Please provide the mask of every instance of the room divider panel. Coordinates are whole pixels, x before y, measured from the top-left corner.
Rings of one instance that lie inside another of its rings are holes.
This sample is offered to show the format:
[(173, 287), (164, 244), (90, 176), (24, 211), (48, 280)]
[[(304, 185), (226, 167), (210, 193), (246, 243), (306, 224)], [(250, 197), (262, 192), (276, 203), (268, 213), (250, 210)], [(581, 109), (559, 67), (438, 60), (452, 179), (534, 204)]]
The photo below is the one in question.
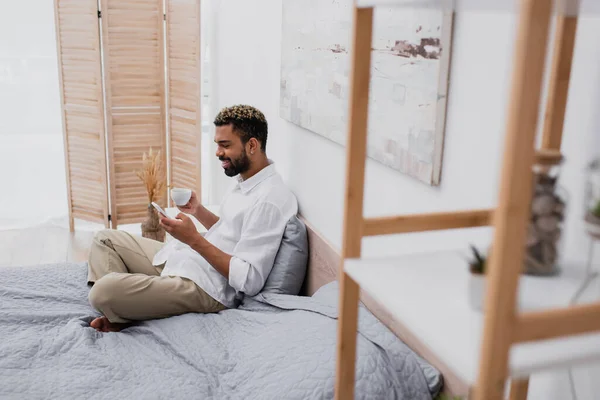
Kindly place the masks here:
[[(201, 135), (200, 110), (200, 0), (55, 0), (55, 13), (69, 208), (70, 229), (74, 230), (74, 218), (97, 222), (115, 228), (120, 224), (141, 222), (146, 216), (148, 202), (145, 187), (134, 173), (142, 167), (142, 154), (151, 148), (161, 152), (163, 165), (170, 170), (168, 186), (185, 186), (200, 191), (200, 151)], [(166, 196), (158, 202), (165, 206), (168, 200)]]
[(98, 8), (95, 0), (56, 0), (55, 5), (55, 16), (59, 69), (59, 75), (68, 195), (68, 202), (71, 232), (73, 228), (73, 221), (75, 217), (108, 225), (109, 221), (107, 174), (106, 169), (105, 140), (102, 71), (98, 22)]
[(200, 154), (201, 148), (201, 106), (200, 102), (201, 84), (200, 77), (201, 69), (200, 24), (200, 4), (198, 0), (178, 0), (176, 1), (167, 1), (166, 26), (166, 40), (168, 80), (168, 122), (170, 129), (170, 182), (172, 187), (190, 187), (195, 188), (199, 199), (201, 186)]

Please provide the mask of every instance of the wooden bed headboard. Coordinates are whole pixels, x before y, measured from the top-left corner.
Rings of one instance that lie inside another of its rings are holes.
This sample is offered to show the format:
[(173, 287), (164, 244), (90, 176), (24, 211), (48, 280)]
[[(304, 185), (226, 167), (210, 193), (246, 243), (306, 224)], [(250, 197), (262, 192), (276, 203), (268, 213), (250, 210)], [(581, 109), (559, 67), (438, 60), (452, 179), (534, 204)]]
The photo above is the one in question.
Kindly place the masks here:
[(337, 279), (340, 262), (340, 252), (333, 247), (324, 237), (319, 234), (305, 218), (300, 217), (302, 221), (306, 224), (308, 236), (309, 254), (308, 269), (300, 295), (312, 296), (320, 287)]
[[(444, 393), (454, 396), (466, 396), (470, 393), (468, 386), (462, 381), (442, 362), (432, 352), (420, 339), (416, 337), (379, 304), (367, 294), (361, 290), (360, 299), (369, 311), (373, 314), (409, 347), (441, 372), (444, 378)], [(307, 227), (309, 247), (309, 259), (307, 273), (300, 295), (310, 296), (316, 292), (320, 287), (337, 279), (341, 261), (341, 252), (335, 248), (320, 234), (313, 227), (305, 218), (300, 217)]]

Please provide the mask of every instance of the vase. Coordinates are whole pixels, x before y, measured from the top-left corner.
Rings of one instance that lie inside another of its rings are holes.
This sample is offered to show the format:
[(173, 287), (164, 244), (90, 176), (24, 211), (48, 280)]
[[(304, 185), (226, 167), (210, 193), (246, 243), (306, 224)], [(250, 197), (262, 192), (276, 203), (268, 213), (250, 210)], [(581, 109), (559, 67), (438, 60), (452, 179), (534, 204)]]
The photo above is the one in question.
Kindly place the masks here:
[(585, 225), (587, 233), (595, 239), (600, 239), (600, 218), (593, 213), (588, 211), (585, 216), (584, 221), (585, 219)]
[(155, 208), (150, 204), (147, 208), (147, 215), (144, 221), (141, 226), (142, 233), (142, 237), (162, 242), (166, 241), (165, 240), (165, 231), (159, 223), (159, 217), (157, 212)]
[(476, 311), (483, 311), (485, 298), (485, 274), (479, 274), (469, 273), (469, 302), (472, 309)]
[[(468, 290), (470, 308), (478, 312), (483, 312), (485, 307), (487, 280), (485, 274), (474, 273), (470, 272), (469, 275)], [(529, 293), (526, 290), (524, 285), (519, 284), (517, 290), (516, 307), (520, 312), (528, 308), (524, 300), (525, 293)]]
[(524, 266), (524, 273), (528, 275), (545, 276), (556, 275), (559, 271), (558, 263), (562, 245), (562, 234), (565, 217), (567, 198), (566, 191), (557, 183), (561, 165), (547, 165), (540, 163), (534, 165), (534, 182), (530, 218), (527, 233)]
[(586, 187), (584, 199), (585, 201), (585, 210), (584, 219), (586, 231), (593, 239), (600, 240), (600, 159), (595, 159), (588, 165), (586, 173)]

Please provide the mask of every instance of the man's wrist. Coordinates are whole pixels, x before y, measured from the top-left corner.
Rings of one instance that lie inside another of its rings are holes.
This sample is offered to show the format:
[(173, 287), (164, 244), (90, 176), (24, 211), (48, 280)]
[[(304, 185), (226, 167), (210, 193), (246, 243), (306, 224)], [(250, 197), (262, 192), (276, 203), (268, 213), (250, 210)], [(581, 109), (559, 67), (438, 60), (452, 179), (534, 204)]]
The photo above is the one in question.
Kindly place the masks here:
[(194, 235), (194, 236), (189, 245), (195, 250), (200, 253), (205, 247), (205, 246), (207, 242), (205, 238), (198, 232)]
[(202, 214), (201, 213), (203, 207), (201, 203), (198, 203), (195, 209), (194, 216), (199, 220), (200, 218), (198, 217)]

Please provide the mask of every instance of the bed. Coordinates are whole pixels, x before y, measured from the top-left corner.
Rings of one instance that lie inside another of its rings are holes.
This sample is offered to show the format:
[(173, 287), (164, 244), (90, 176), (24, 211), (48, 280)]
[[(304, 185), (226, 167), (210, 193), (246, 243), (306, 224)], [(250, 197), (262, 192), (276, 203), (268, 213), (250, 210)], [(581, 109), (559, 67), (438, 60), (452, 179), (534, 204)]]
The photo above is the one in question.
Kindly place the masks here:
[[(310, 258), (302, 296), (263, 294), (245, 299), (240, 308), (209, 315), (191, 314), (140, 323), (119, 333), (100, 333), (89, 327), (89, 321), (99, 314), (88, 305), (85, 263), (0, 268), (0, 399), (32, 399), (51, 398), (70, 399), (115, 397), (153, 399), (169, 398), (230, 399), (329, 399), (334, 397), (338, 286), (335, 278), (339, 259), (336, 251), (307, 224), (309, 230)], [(442, 374), (407, 346), (370, 311), (361, 305), (359, 320), (356, 399), (432, 399), (442, 388)]]

